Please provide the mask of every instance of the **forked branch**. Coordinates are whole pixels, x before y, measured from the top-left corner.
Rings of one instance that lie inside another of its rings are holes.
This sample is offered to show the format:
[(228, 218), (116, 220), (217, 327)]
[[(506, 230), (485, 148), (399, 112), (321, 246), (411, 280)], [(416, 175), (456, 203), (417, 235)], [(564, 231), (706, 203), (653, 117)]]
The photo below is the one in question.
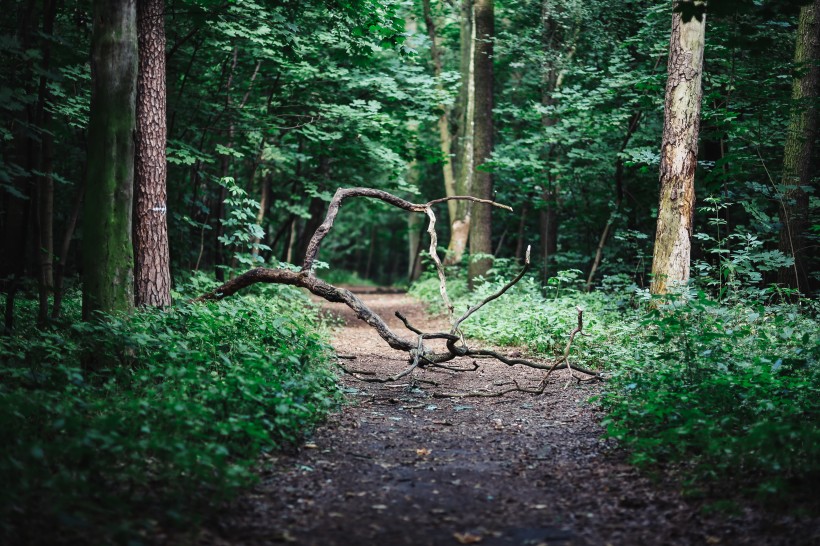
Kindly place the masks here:
[[(597, 372), (578, 366), (570, 367), (568, 357), (575, 337), (583, 332), (583, 310), (578, 307), (578, 325), (571, 333), (562, 356), (551, 361), (541, 362), (509, 357), (491, 350), (469, 348), (460, 331), (461, 324), (486, 304), (498, 298), (523, 278), (530, 265), (530, 248), (527, 249), (525, 264), (519, 274), (496, 292), (470, 308), (454, 321), (452, 305), (447, 294), (444, 268), (437, 252), (436, 218), (432, 206), (450, 200), (464, 200), (488, 204), (511, 210), (508, 206), (470, 196), (451, 196), (420, 204), (412, 203), (384, 191), (370, 188), (338, 189), (331, 201), (324, 221), (312, 236), (307, 248), (305, 259), (299, 271), (281, 268), (254, 268), (232, 279), (211, 292), (201, 296), (194, 301), (208, 301), (221, 300), (255, 283), (274, 283), (301, 287), (330, 302), (344, 303), (356, 313), (357, 317), (369, 324), (392, 348), (407, 352), (410, 357), (410, 365), (399, 373), (385, 378), (370, 377), (369, 373), (342, 369), (363, 381), (384, 383), (397, 381), (409, 375), (418, 367), (428, 366), (439, 367), (453, 371), (474, 371), (479, 365), (473, 361), (472, 368), (445, 366), (444, 363), (459, 357), (477, 358), (490, 357), (511, 366), (520, 365), (548, 371), (538, 387), (523, 387), (515, 382), (515, 387), (494, 392), (444, 393), (436, 396), (457, 397), (482, 396), (501, 396), (509, 392), (542, 393), (552, 372), (557, 369), (570, 368), (588, 375), (592, 379), (601, 378)], [(373, 311), (349, 290), (334, 286), (316, 277), (312, 270), (322, 242), (331, 229), (343, 201), (350, 197), (366, 197), (378, 199), (409, 212), (426, 214), (429, 220), (430, 254), (438, 273), (441, 294), (452, 324), (451, 332), (425, 332), (411, 325), (400, 312), (395, 314), (415, 336), (415, 340), (407, 339), (396, 334), (377, 313)], [(424, 342), (431, 339), (442, 339), (446, 341), (446, 352), (437, 353), (427, 349)], [(572, 374), (579, 381), (584, 379)]]

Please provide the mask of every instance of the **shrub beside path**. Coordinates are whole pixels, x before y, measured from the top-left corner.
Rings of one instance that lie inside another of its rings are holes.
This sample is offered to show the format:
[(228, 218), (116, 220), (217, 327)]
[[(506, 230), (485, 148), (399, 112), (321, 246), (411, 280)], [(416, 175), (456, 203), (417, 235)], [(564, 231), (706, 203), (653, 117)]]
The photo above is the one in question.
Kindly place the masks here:
[[(586, 400), (603, 386), (567, 384), (567, 370), (556, 372), (542, 397), (513, 392), (501, 398), (435, 398), (436, 393), (502, 388), (514, 381), (536, 383), (541, 378), (530, 369), (511, 368), (494, 361), (478, 360), (479, 370), (469, 373), (417, 369), (414, 382), (401, 381), (396, 384), (365, 383), (346, 376), (342, 380), (351, 402), (296, 449), (270, 458), (260, 484), (229, 507), (197, 537), (198, 545), (253, 545), (285, 543), (312, 545), (501, 545), (770, 544), (795, 545), (820, 543), (820, 531), (811, 522), (747, 507), (732, 514), (707, 510), (715, 499), (683, 497), (674, 481), (661, 476), (652, 480), (626, 463), (626, 455), (601, 437), (600, 416)], [(340, 317), (344, 325), (336, 330), (333, 343), (340, 355), (356, 356), (343, 365), (384, 377), (401, 371), (407, 365), (405, 353), (392, 350), (344, 305), (323, 303), (326, 310)], [(426, 315), (421, 305), (404, 294), (362, 294), (363, 301), (400, 333), (403, 327), (392, 314), (398, 309), (424, 331), (447, 330), (447, 321)]]

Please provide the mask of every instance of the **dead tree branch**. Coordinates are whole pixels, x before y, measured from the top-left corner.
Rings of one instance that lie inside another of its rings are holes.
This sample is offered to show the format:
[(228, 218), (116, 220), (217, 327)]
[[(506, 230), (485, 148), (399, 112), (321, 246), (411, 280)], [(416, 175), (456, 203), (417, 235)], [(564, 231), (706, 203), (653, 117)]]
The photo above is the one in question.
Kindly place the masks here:
[[(468, 348), (459, 327), (464, 321), (488, 303), (498, 298), (523, 278), (530, 265), (530, 250), (528, 246), (524, 265), (518, 275), (497, 291), (469, 309), (457, 319), (453, 320), (453, 308), (447, 294), (444, 268), (437, 254), (436, 218), (431, 206), (451, 200), (464, 200), (488, 204), (511, 210), (508, 206), (470, 196), (452, 196), (434, 200), (423, 204), (415, 204), (383, 191), (369, 188), (338, 189), (329, 205), (325, 219), (310, 239), (304, 261), (299, 271), (281, 268), (255, 268), (235, 277), (211, 292), (201, 296), (193, 301), (216, 301), (232, 295), (246, 287), (258, 283), (284, 284), (304, 288), (327, 301), (343, 303), (353, 310), (359, 318), (375, 329), (391, 348), (409, 353), (410, 365), (400, 372), (386, 378), (370, 377), (371, 373), (341, 367), (343, 371), (363, 381), (383, 383), (395, 382), (409, 375), (418, 367), (429, 366), (456, 372), (469, 372), (479, 368), (474, 359), (470, 369), (442, 364), (459, 357), (476, 358), (490, 357), (510, 366), (519, 365), (548, 371), (537, 387), (521, 386), (516, 382), (514, 387), (494, 392), (476, 391), (465, 393), (439, 393), (437, 397), (497, 397), (512, 392), (539, 394), (543, 393), (551, 373), (556, 369), (569, 368), (572, 377), (580, 381), (585, 380), (573, 374), (573, 370), (586, 374), (592, 379), (601, 379), (597, 372), (576, 365), (571, 367), (568, 358), (576, 335), (583, 335), (583, 310), (578, 307), (578, 323), (570, 335), (562, 356), (551, 361), (541, 362), (518, 358), (510, 358), (493, 350)], [(390, 329), (384, 320), (347, 289), (336, 287), (316, 277), (313, 271), (313, 266), (323, 240), (331, 229), (343, 201), (350, 197), (366, 197), (378, 199), (409, 212), (426, 214), (429, 219), (430, 253), (438, 273), (441, 294), (452, 324), (451, 332), (424, 332), (410, 324), (406, 317), (397, 311), (396, 315), (408, 330), (415, 334), (416, 340), (403, 338)], [(447, 351), (439, 353), (428, 350), (424, 342), (433, 339), (445, 340)]]

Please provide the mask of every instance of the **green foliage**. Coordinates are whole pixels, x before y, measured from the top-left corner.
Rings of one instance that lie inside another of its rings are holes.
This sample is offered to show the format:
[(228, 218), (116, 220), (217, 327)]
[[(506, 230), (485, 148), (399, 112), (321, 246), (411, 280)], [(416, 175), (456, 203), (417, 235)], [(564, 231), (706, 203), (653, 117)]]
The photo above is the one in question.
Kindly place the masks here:
[(759, 493), (781, 498), (820, 476), (820, 429), (816, 426), (820, 417), (820, 338), (817, 320), (793, 305), (765, 306), (748, 301), (730, 306), (722, 305), (700, 292), (695, 297), (671, 303), (645, 315), (639, 323), (633, 356), (620, 360), (602, 400), (610, 414), (604, 422), (609, 435), (619, 439), (632, 449), (635, 463), (651, 464), (673, 460), (685, 462), (697, 488), (704, 482), (722, 482), (725, 487), (738, 483)]
[(223, 235), (219, 237), (219, 242), (229, 248), (234, 250), (233, 256), (236, 263), (249, 267), (257, 266), (264, 263), (264, 258), (259, 255), (260, 251), (270, 250), (269, 246), (258, 242), (266, 235), (257, 222), (257, 216), (260, 204), (249, 197), (246, 191), (237, 186), (233, 178), (228, 177), (220, 180), (220, 184), (228, 190), (228, 195), (224, 202), (228, 209), (227, 218), (222, 219)]
[[(31, 328), (13, 337), (0, 338), (0, 495), (0, 533), (4, 543), (125, 542), (159, 526), (184, 525), (206, 517), (219, 504), (253, 481), (259, 454), (295, 441), (339, 401), (334, 375), (328, 367), (329, 347), (317, 330), (321, 330), (315, 310), (301, 294), (285, 287), (265, 287), (263, 295), (251, 295), (209, 304), (179, 304), (167, 311), (142, 309), (130, 316), (108, 315), (105, 322), (73, 323), (40, 331)], [(211, 282), (196, 276), (188, 286), (196, 293)]]
[[(630, 278), (613, 277), (603, 282), (613, 290), (588, 294), (579, 291), (574, 272), (561, 272), (543, 288), (529, 276), (463, 324), (465, 335), (497, 344), (519, 346), (544, 357), (559, 355), (576, 320), (575, 305), (585, 308), (585, 337), (576, 339), (569, 361), (604, 370), (607, 376), (599, 402), (609, 413), (603, 422), (609, 436), (616, 438), (632, 452), (632, 461), (650, 468), (659, 463), (678, 462), (690, 492), (713, 486), (730, 497), (739, 491), (787, 505), (793, 493), (809, 493), (804, 487), (820, 476), (820, 307), (809, 299), (799, 304), (779, 303), (778, 292), (743, 283), (755, 279), (755, 263), (768, 268), (767, 259), (751, 259), (744, 246), (725, 255), (724, 264), (744, 264), (727, 270), (733, 275), (720, 293), (718, 275), (727, 268), (711, 270), (697, 282), (706, 286), (714, 285), (714, 297), (697, 289), (653, 310), (648, 293), (630, 285)], [(448, 285), (457, 313), (500, 288), (510, 276), (509, 270), (468, 293), (465, 280), (455, 277)], [(437, 279), (430, 275), (413, 286), (412, 293), (426, 302), (439, 303)]]

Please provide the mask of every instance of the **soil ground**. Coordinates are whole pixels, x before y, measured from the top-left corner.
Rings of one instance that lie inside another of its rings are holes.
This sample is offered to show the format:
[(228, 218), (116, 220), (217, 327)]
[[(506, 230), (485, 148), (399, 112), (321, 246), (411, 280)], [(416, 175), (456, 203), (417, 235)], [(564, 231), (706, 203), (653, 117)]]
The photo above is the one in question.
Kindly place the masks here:
[[(626, 462), (626, 454), (604, 439), (595, 406), (587, 402), (602, 386), (567, 384), (567, 371), (555, 372), (543, 396), (513, 393), (500, 398), (434, 398), (435, 393), (501, 388), (513, 380), (535, 385), (541, 377), (533, 371), (480, 359), (478, 371), (467, 373), (418, 369), (413, 380), (389, 384), (364, 383), (348, 376), (342, 379), (350, 403), (321, 427), (301, 447), (272, 459), (259, 485), (230, 506), (197, 539), (201, 545), (254, 545), (288, 543), (311, 545), (511, 545), (820, 544), (818, 523), (746, 507), (731, 514), (706, 510), (714, 500), (682, 496), (672, 480), (662, 477), (651, 480)], [(334, 344), (339, 354), (356, 357), (342, 362), (349, 368), (375, 372), (384, 378), (407, 367), (407, 354), (391, 350), (373, 331), (342, 304), (326, 304), (327, 311), (339, 316), (344, 325), (335, 331)], [(426, 315), (421, 305), (403, 294), (362, 294), (364, 301), (399, 333), (403, 328), (392, 314), (399, 309), (425, 331), (447, 330), (446, 320)]]

